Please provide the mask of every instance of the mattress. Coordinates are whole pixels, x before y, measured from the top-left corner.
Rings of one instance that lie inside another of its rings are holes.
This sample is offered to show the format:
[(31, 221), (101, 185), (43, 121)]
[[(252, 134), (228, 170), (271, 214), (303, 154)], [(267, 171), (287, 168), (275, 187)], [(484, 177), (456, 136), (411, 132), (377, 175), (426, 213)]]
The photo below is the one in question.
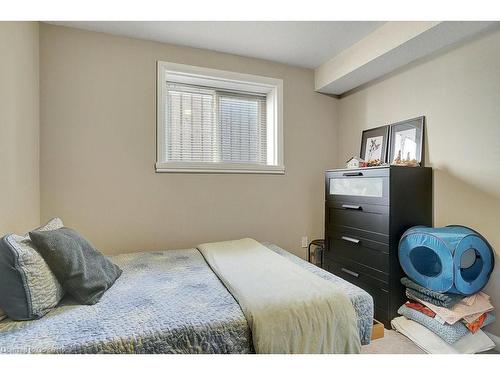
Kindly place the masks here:
[[(112, 261), (123, 269), (123, 274), (96, 305), (89, 306), (79, 305), (67, 298), (56, 308), (39, 320), (16, 322), (8, 319), (0, 322), (0, 353), (253, 353), (251, 332), (239, 305), (211, 270), (198, 250), (193, 249), (125, 254), (112, 257)], [(371, 296), (361, 289), (289, 253), (275, 245), (265, 243), (268, 248), (335, 284), (349, 295), (357, 314), (361, 342), (366, 345), (370, 340), (373, 311), (373, 301)]]

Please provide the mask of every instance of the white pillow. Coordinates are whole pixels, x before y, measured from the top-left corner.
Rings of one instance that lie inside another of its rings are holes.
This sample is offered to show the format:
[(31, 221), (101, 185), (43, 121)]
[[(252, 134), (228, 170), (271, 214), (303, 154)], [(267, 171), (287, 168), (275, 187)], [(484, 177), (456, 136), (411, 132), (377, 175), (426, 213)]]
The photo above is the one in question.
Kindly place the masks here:
[[(38, 228), (37, 228), (33, 230), (44, 231), (49, 231), (59, 229), (63, 227), (64, 225), (61, 219), (57, 217), (50, 219), (46, 224)], [(26, 237), (29, 239), (29, 232), (23, 235)]]
[[(28, 320), (40, 318), (57, 305), (64, 295), (64, 290), (44, 260), (35, 248), (28, 234), (23, 236), (12, 234), (0, 238), (0, 256), (3, 260), (0, 264), (0, 273), (4, 274), (6, 278), (10, 278), (10, 283), (0, 284), (0, 299), (6, 314), (13, 320)], [(43, 226), (34, 230), (45, 231), (55, 230), (64, 226), (60, 218), (53, 218)], [(12, 285), (17, 286), (12, 289)]]

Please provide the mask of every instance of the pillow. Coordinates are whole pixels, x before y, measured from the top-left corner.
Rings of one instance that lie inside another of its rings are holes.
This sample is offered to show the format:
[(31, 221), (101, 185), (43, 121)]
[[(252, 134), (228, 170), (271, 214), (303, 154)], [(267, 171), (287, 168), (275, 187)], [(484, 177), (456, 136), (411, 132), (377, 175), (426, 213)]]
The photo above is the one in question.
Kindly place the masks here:
[[(4, 310), (5, 314), (14, 320), (28, 320), (40, 318), (59, 303), (65, 292), (45, 261), (36, 250), (29, 236), (21, 236), (13, 234), (9, 234), (0, 239), (0, 308)], [(55, 218), (42, 227), (35, 229), (39, 231), (53, 230), (63, 226), (62, 220)]]
[(30, 237), (45, 260), (67, 293), (74, 297), (76, 301), (82, 304), (92, 305), (98, 302), (106, 290), (110, 288), (122, 273), (121, 269), (112, 263), (78, 233), (70, 228), (63, 227), (52, 231), (38, 231), (30, 232)]

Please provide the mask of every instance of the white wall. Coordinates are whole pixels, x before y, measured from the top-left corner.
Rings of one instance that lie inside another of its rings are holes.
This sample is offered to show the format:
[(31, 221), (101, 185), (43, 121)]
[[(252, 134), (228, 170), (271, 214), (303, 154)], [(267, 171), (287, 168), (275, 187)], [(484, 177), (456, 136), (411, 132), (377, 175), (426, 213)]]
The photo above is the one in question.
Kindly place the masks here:
[(38, 23), (26, 22), (0, 22), (0, 214), (0, 236), (8, 232), (23, 233), (39, 225), (40, 209), (39, 178), (39, 60)]

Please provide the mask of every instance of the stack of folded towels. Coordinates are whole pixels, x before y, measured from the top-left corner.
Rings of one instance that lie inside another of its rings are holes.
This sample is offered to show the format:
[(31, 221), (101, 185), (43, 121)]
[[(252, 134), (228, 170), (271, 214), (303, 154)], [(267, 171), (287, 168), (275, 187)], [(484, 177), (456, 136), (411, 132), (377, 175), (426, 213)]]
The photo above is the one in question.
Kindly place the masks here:
[(392, 327), (409, 338), (425, 351), (429, 353), (475, 353), (492, 349), (495, 345), (492, 340), (480, 329), (496, 320), (492, 312), (494, 308), (490, 302), (490, 297), (481, 291), (471, 296), (466, 296), (448, 293), (441, 293), (426, 288), (405, 277), (400, 280), (406, 288), (406, 295), (409, 300), (399, 308), (398, 313), (403, 316), (394, 319), (391, 323)]

